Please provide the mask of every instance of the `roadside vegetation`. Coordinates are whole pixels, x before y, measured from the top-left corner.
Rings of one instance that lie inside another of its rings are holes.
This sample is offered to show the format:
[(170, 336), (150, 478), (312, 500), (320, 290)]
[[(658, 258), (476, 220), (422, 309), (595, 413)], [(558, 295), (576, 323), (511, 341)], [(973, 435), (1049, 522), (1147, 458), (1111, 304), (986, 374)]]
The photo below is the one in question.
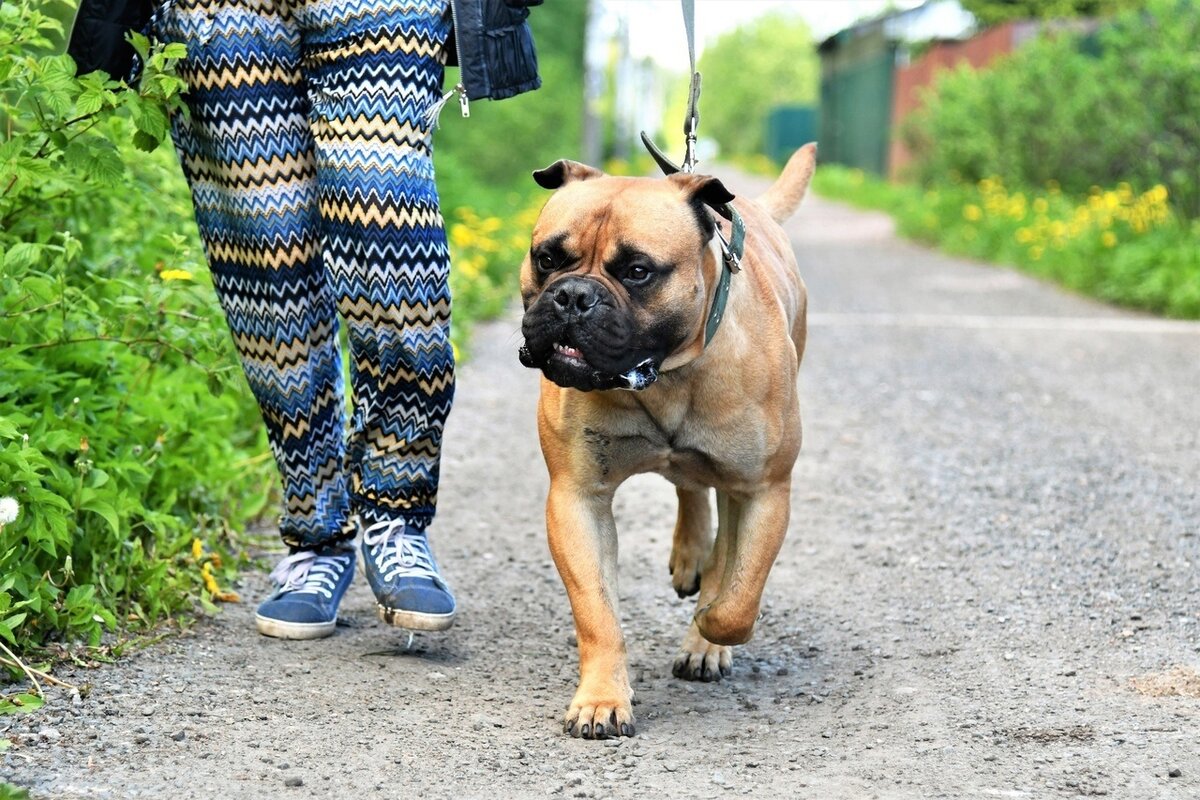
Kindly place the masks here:
[[(901, 133), (916, 156), (908, 183), (892, 185), (855, 171), (824, 165), (813, 184), (823, 195), (894, 213), (901, 233), (963, 255), (1010, 264), (1111, 302), (1179, 317), (1200, 318), (1200, 98), (1200, 70), (1196, 69), (1195, 43), (1200, 35), (1200, 4), (1191, 0), (1149, 0), (1110, 19), (1092, 36), (1064, 33), (1042, 37), (983, 71), (962, 68), (946, 72)], [(1107, 3), (1117, 11), (1131, 3)]]
[(1053, 181), (1039, 190), (1009, 188), (996, 175), (974, 182), (948, 181), (928, 190), (912, 184), (891, 184), (857, 170), (823, 165), (814, 177), (814, 190), (823, 196), (894, 215), (899, 233), (958, 255), (1018, 266), (1026, 271), (1110, 302), (1182, 318), (1200, 318), (1200, 223), (1183, 219), (1170, 205), (1168, 189), (1160, 184), (1138, 193), (1127, 182), (1106, 190), (1098, 188), (1082, 196), (1068, 196)]
[[(77, 78), (72, 61), (61, 53), (65, 25), (75, 6), (61, 0), (20, 0), (0, 6), (0, 691), (9, 676), (23, 689), (0, 693), (0, 714), (36, 709), (51, 666), (64, 657), (83, 665), (108, 659), (156, 632), (164, 620), (185, 624), (192, 614), (238, 598), (228, 587), (247, 558), (246, 528), (274, 514), (278, 480), (253, 399), (248, 392), (205, 266), (187, 189), (169, 141), (167, 115), (183, 87), (171, 68), (186, 52), (179, 44), (152, 51), (140, 40), (148, 67), (136, 91), (96, 74)], [(457, 119), (457, 104), (450, 103), (435, 138), (442, 208), (451, 245), (455, 348), (466, 354), (472, 323), (500, 312), (513, 297), (518, 267), (541, 195), (528, 172), (577, 149), (581, 83), (584, 4), (562, 4), (532, 13), (549, 85), (540, 92), (500, 103), (473, 103), (471, 119)]]

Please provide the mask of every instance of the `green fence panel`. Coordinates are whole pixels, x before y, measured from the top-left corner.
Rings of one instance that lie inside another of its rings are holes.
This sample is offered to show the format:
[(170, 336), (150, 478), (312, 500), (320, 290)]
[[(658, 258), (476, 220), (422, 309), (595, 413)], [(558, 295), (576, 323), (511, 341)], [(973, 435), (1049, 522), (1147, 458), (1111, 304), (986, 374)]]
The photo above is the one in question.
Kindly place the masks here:
[(817, 110), (811, 106), (777, 106), (769, 112), (766, 124), (764, 149), (767, 156), (777, 163), (784, 163), (801, 145), (817, 140), (818, 132)]
[(820, 141), (822, 160), (857, 168), (879, 175), (886, 175), (890, 132), (895, 56), (895, 43), (880, 41), (823, 55), (820, 115)]

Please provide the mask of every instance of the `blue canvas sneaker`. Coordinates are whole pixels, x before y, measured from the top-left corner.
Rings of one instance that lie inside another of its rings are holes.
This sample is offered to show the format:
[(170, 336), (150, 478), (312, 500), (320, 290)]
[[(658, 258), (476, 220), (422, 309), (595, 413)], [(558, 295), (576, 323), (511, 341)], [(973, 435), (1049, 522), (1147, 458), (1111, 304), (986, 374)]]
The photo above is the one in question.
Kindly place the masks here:
[(379, 619), (390, 625), (415, 630), (437, 631), (452, 627), (456, 611), (456, 602), (451, 590), (440, 574), (424, 532), (406, 525), (402, 519), (373, 524), (363, 530), (362, 545), (366, 577), (378, 601)]
[(355, 549), (330, 547), (318, 550), (303, 550), (284, 557), (271, 573), (270, 577), (277, 587), (276, 591), (257, 608), (256, 627), (261, 634), (283, 639), (315, 639), (331, 635), (335, 629), (339, 602), (354, 577)]

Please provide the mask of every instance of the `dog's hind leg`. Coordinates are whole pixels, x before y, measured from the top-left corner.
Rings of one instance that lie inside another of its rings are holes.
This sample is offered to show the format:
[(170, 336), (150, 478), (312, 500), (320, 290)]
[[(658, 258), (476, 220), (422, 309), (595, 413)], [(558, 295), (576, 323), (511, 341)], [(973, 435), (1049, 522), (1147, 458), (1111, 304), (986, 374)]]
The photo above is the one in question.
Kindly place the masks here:
[[(697, 612), (711, 604), (718, 596), (727, 565), (730, 561), (740, 515), (740, 503), (718, 490), (717, 497), (718, 529), (715, 543), (711, 546), (700, 580), (700, 592), (697, 601)], [(717, 681), (731, 673), (732, 647), (709, 642), (700, 632), (697, 622), (693, 618), (674, 661), (673, 674), (677, 677), (688, 680)]]
[[(720, 524), (715, 550), (724, 551), (724, 568), (719, 589), (711, 604), (700, 608), (694, 617), (700, 633), (710, 642), (731, 645), (744, 643), (751, 637), (758, 614), (765, 582), (786, 535), (790, 511), (790, 477), (765, 486), (762, 491), (740, 502), (730, 501), (730, 513), (738, 519), (727, 541), (721, 542), (727, 530), (724, 522)], [(701, 595), (708, 594), (704, 586)]]
[(676, 491), (679, 503), (669, 567), (673, 587), (680, 598), (695, 594), (700, 590), (702, 570), (713, 548), (712, 519), (708, 489), (692, 490), (677, 487)]

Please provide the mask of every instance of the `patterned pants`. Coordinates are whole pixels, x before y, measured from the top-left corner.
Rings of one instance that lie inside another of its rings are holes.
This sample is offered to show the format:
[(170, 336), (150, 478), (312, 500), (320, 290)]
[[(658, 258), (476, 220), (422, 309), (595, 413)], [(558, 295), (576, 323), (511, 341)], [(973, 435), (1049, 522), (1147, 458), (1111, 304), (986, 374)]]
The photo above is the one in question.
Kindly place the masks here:
[[(434, 183), (429, 124), (422, 116), (439, 97), (450, 25), (446, 0), (169, 0), (154, 22), (158, 39), (187, 44), (188, 55), (179, 72), (188, 83), (187, 112), (172, 119), (172, 133), (187, 180), (218, 296), (265, 423), (283, 482), (285, 507), (279, 528), (287, 545), (308, 548), (354, 536), (356, 514), (366, 524), (399, 517), (423, 529), (435, 513), (441, 434), (453, 398), (454, 362), (449, 336), (448, 249)], [(347, 326), (354, 413), (346, 425), (342, 358), (338, 342), (339, 314)]]

